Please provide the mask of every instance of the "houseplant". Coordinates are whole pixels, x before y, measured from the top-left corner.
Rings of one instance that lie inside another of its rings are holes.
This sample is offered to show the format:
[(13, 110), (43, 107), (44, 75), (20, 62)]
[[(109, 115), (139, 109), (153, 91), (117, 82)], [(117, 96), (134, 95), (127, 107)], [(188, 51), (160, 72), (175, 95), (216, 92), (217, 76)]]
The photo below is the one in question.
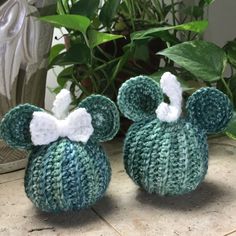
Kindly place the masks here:
[[(103, 1), (85, 0), (65, 1), (59, 0), (57, 15), (45, 17), (41, 19), (52, 24), (57, 27), (65, 27), (68, 33), (66, 37), (66, 51), (62, 51), (65, 45), (55, 45), (51, 51), (51, 68), (55, 65), (66, 66), (64, 70), (58, 75), (58, 87), (53, 91), (57, 92), (70, 82), (70, 89), (74, 96), (74, 105), (78, 104), (83, 97), (95, 93), (104, 94), (114, 99), (117, 93), (118, 88), (123, 81), (138, 74), (147, 74), (155, 80), (159, 80), (162, 73), (168, 70), (176, 74), (185, 88), (185, 95), (188, 96), (198, 88), (204, 86), (216, 86), (229, 96), (235, 107), (235, 99), (233, 95), (235, 88), (234, 70), (235, 62), (235, 41), (231, 42), (222, 49), (212, 43), (202, 40), (202, 34), (209, 24), (204, 18), (204, 10), (215, 0), (199, 0), (196, 4), (187, 5), (182, 1), (176, 1), (172, 0), (170, 4), (163, 0), (136, 0), (109, 0)], [(232, 77), (224, 78), (224, 72), (228, 61), (232, 69)], [(235, 137), (235, 124), (231, 123), (227, 132), (231, 137)], [(83, 93), (79, 96), (76, 88), (80, 88)]]

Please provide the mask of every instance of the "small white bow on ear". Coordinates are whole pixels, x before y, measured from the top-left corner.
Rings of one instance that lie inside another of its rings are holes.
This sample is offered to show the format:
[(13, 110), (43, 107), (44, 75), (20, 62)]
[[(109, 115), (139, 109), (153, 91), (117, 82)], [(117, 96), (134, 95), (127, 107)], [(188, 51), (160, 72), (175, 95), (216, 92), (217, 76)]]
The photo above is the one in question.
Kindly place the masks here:
[[(34, 145), (46, 145), (57, 140), (60, 137), (66, 137), (73, 141), (85, 143), (87, 142), (94, 131), (92, 124), (92, 119), (91, 115), (87, 112), (85, 108), (79, 108), (72, 112), (67, 116), (69, 110), (69, 106), (71, 101), (68, 96), (71, 96), (64, 89), (56, 98), (53, 109), (55, 116), (45, 112), (33, 112), (33, 118), (30, 124), (31, 139)], [(65, 119), (60, 119), (63, 117)]]
[(159, 105), (156, 111), (157, 117), (162, 121), (169, 122), (173, 122), (177, 120), (180, 116), (182, 111), (182, 89), (180, 84), (175, 76), (169, 72), (167, 72), (162, 75), (160, 82), (160, 85), (164, 93), (169, 97), (170, 103), (170, 104), (163, 102)]

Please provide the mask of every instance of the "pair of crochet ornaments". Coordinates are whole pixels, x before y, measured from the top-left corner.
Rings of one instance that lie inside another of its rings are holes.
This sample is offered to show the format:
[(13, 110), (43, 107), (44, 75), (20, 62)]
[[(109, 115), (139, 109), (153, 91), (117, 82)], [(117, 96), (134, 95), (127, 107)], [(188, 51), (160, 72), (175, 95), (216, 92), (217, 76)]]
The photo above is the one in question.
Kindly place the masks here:
[[(119, 113), (114, 103), (108, 98), (98, 95), (92, 95), (81, 102), (78, 108), (69, 113), (71, 99), (69, 91), (63, 90), (57, 96), (51, 114), (38, 107), (27, 104), (15, 107), (5, 115), (0, 125), (0, 136), (12, 147), (25, 149), (30, 152), (28, 164), (25, 175), (25, 190), (27, 195), (35, 205), (43, 211), (54, 212), (78, 210), (92, 205), (103, 196), (108, 186), (111, 175), (111, 170), (109, 162), (99, 143), (114, 138), (119, 128)], [(124, 147), (124, 162), (126, 171), (136, 184), (143, 188), (148, 192), (163, 195), (180, 195), (194, 190), (202, 181), (207, 171), (208, 157), (207, 134), (223, 131), (232, 116), (232, 107), (226, 95), (214, 88), (204, 88), (197, 91), (188, 99), (186, 107), (186, 116), (182, 118), (182, 89), (175, 76), (168, 72), (163, 75), (159, 84), (147, 77), (143, 76), (132, 78), (123, 84), (119, 91), (118, 104), (121, 111), (126, 117), (134, 121), (127, 134)], [(169, 97), (169, 103), (164, 103), (164, 94)]]

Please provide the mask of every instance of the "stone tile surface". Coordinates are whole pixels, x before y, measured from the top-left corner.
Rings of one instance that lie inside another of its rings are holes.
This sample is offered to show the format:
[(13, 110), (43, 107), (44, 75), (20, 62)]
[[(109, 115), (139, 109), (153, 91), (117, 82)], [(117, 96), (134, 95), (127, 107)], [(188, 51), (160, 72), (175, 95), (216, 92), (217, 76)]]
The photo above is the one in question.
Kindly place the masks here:
[(209, 170), (206, 179), (198, 189), (192, 193), (179, 197), (169, 197), (165, 198), (147, 194), (133, 183), (126, 174), (123, 167), (122, 158), (122, 140), (116, 140), (105, 145), (108, 154), (112, 165), (113, 173), (112, 180), (106, 195), (103, 199), (90, 209), (84, 210), (78, 213), (68, 213), (55, 215), (43, 213), (35, 208), (25, 195), (23, 185), (23, 181), (24, 171), (19, 171), (7, 174), (0, 175), (0, 235), (78, 235), (100, 236), (101, 235), (147, 236), (158, 235), (176, 236), (181, 235), (200, 236), (236, 235), (236, 142), (223, 138), (209, 140), (210, 146), (210, 153)]

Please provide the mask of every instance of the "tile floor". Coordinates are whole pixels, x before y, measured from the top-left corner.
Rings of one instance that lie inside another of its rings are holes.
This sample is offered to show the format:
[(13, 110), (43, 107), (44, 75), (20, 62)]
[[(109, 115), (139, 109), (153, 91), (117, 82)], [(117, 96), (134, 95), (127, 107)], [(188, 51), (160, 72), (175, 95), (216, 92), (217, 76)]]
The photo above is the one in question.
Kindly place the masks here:
[(180, 235), (197, 236), (236, 236), (236, 142), (225, 138), (210, 140), (210, 156), (209, 171), (203, 184), (193, 193), (180, 197), (174, 197), (162, 198), (154, 195), (150, 195), (139, 189), (128, 177), (124, 171), (122, 163), (122, 140), (116, 140), (106, 144), (105, 147), (110, 157), (113, 170), (113, 177), (106, 195), (103, 199), (90, 209), (84, 210), (78, 213), (67, 213), (55, 215), (41, 212), (34, 207), (24, 194), (23, 183), (24, 170), (2, 175), (0, 175), (0, 235), (20, 236), (31, 235), (72, 235), (111, 236), (115, 235), (130, 236), (176, 236)]

